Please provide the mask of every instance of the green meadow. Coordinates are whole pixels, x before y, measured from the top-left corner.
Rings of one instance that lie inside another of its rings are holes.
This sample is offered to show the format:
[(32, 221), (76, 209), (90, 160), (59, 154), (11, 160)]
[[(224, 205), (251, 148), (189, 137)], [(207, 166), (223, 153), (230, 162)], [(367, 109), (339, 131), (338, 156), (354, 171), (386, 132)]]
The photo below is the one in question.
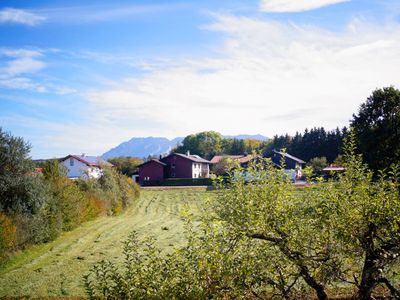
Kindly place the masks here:
[(169, 190), (142, 190), (141, 195), (137, 202), (122, 215), (115, 217), (102, 217), (84, 224), (75, 230), (65, 233), (53, 242), (34, 246), (18, 254), (1, 266), (0, 273), (0, 297), (8, 296), (47, 297), (59, 297), (84, 296), (85, 292), (82, 281), (82, 277), (95, 262), (104, 259), (121, 260), (122, 242), (131, 231), (135, 230), (142, 236), (152, 235), (157, 238), (158, 245), (166, 251), (184, 243), (183, 232), (182, 210), (187, 209), (194, 214), (198, 213), (206, 198), (213, 197), (214, 193), (203, 189), (171, 189)]

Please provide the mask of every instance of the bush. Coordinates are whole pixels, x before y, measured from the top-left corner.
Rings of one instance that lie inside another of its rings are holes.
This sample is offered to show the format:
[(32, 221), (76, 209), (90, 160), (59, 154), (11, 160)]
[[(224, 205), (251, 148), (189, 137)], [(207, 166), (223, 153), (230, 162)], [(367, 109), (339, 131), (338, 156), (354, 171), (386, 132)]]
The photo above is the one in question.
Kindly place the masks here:
[(7, 251), (8, 251), (12, 250), (15, 246), (16, 240), (16, 227), (13, 223), (11, 219), (4, 214), (0, 212), (0, 260), (6, 256)]
[(399, 268), (400, 246), (400, 168), (395, 166), (386, 174), (382, 173), (378, 181), (374, 181), (372, 173), (363, 164), (359, 155), (355, 154), (354, 137), (351, 132), (345, 148), (345, 172), (339, 175), (338, 181), (332, 181), (298, 191), (285, 174), (284, 169), (278, 169), (268, 160), (253, 161), (246, 171), (253, 180), (247, 183), (244, 177), (235, 175), (244, 171), (240, 168), (229, 171), (230, 180), (216, 185), (220, 188), (215, 201), (205, 208), (199, 222), (191, 223), (193, 218), (185, 214), (188, 221), (186, 229), (187, 245), (166, 255), (156, 248), (152, 239), (141, 240), (133, 233), (124, 244), (125, 263), (121, 266), (106, 260), (96, 264), (84, 278), (88, 295), (94, 299), (101, 297), (108, 299), (134, 299), (150, 297), (154, 299), (203, 299), (272, 298), (278, 295), (284, 299), (311, 298), (328, 299), (329, 292), (340, 286), (356, 291), (356, 299), (374, 299), (373, 293), (383, 284), (396, 300), (400, 295), (399, 287), (391, 275), (392, 268)]
[(70, 231), (84, 222), (106, 213), (117, 215), (130, 205), (139, 194), (139, 188), (132, 180), (111, 169), (104, 170), (104, 176), (100, 180), (72, 181), (66, 177), (66, 168), (59, 164), (58, 160), (50, 160), (43, 163), (43, 174), (33, 172), (33, 163), (28, 157), (30, 145), (22, 139), (5, 132), (0, 128), (0, 258), (4, 256), (7, 251), (24, 248), (28, 245), (51, 241), (58, 237), (62, 231)]

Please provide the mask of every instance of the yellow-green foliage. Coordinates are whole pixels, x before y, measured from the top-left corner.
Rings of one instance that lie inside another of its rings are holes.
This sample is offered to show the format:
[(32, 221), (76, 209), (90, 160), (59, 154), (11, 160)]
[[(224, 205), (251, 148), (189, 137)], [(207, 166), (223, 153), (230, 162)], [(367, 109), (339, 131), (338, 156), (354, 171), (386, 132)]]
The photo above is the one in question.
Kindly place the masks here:
[(11, 216), (17, 229), (17, 248), (21, 248), (27, 245), (50, 241), (55, 239), (64, 231), (69, 231), (75, 228), (84, 222), (95, 218), (100, 215), (109, 214), (120, 214), (138, 195), (138, 187), (126, 177), (113, 170), (106, 170), (103, 178), (99, 180), (79, 181), (73, 181), (67, 178), (65, 170), (56, 160), (45, 162), (43, 176), (37, 176), (30, 178), (32, 182), (32, 188), (30, 192), (32, 199), (36, 199), (40, 204), (34, 213), (23, 212), (16, 212)]
[(15, 245), (16, 239), (16, 227), (13, 223), (11, 219), (4, 214), (0, 212), (0, 259), (1, 259), (5, 256), (5, 252), (12, 249)]
[(391, 272), (395, 266), (399, 267), (400, 244), (400, 169), (396, 166), (375, 180), (372, 174), (363, 164), (360, 156), (355, 153), (354, 138), (351, 132), (345, 151), (346, 170), (337, 180), (319, 184), (314, 188), (305, 188), (299, 192), (283, 169), (278, 169), (267, 159), (254, 160), (246, 170), (237, 166), (230, 170), (228, 180), (221, 178), (217, 184), (219, 188), (216, 199), (210, 206), (204, 203), (205, 210), (199, 222), (186, 214), (188, 221), (186, 233), (187, 245), (164, 257), (151, 239), (140, 240), (134, 232), (124, 244), (125, 265), (119, 266), (107, 260), (96, 264), (85, 278), (86, 289), (91, 298), (103, 297), (109, 299), (139, 299), (151, 294), (153, 299), (207, 299), (268, 298), (272, 295), (278, 295), (283, 298), (313, 298), (326, 299), (339, 286), (355, 292), (357, 299), (371, 299), (378, 286), (384, 285), (394, 298), (400, 298), (400, 293), (396, 278)]

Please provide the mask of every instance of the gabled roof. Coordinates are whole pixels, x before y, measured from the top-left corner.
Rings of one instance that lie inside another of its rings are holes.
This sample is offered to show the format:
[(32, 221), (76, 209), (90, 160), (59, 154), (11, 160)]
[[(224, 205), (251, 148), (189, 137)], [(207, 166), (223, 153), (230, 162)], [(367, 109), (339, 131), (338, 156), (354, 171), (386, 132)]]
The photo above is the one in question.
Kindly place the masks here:
[(211, 163), (215, 164), (219, 162), (223, 159), (225, 158), (237, 161), (242, 164), (242, 163), (246, 163), (250, 161), (250, 160), (254, 158), (254, 156), (250, 155), (217, 155), (212, 158)]
[(110, 163), (102, 159), (101, 157), (93, 156), (79, 155), (69, 154), (69, 155), (65, 157), (60, 159), (60, 161), (64, 161), (68, 159), (69, 158), (73, 158), (89, 166), (102, 168), (100, 167), (110, 167), (114, 166)]
[(164, 163), (157, 159), (150, 159), (149, 161), (145, 162), (138, 166), (139, 167), (140, 167), (149, 163), (157, 163), (163, 166), (167, 166), (168, 165)]
[(164, 159), (173, 155), (176, 155), (192, 161), (194, 162), (203, 163), (211, 164), (211, 162), (205, 159), (204, 159), (197, 155), (187, 155), (179, 153), (171, 153), (171, 154), (163, 158)]
[(275, 151), (274, 149), (274, 153), (278, 154), (285, 157), (293, 160), (301, 164), (305, 164), (306, 162), (294, 156), (284, 152)]

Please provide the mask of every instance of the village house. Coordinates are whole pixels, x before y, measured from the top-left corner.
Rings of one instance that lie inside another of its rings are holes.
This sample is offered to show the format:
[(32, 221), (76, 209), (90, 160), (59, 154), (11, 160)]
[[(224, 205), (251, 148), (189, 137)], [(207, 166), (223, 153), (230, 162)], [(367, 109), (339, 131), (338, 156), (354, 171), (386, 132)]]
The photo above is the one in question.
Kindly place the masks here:
[(306, 162), (296, 157), (285, 152), (283, 152), (275, 151), (274, 149), (271, 159), (274, 164), (278, 166), (281, 166), (283, 162), (284, 164), (284, 168), (287, 174), (291, 176), (292, 180), (294, 181), (301, 178), (302, 176), (302, 170), (303, 166)]
[(112, 167), (112, 164), (104, 160), (100, 157), (94, 156), (88, 156), (84, 154), (80, 155), (75, 155), (71, 154), (59, 160), (61, 164), (66, 167), (67, 171), (67, 177), (71, 179), (96, 179), (101, 177), (103, 173), (103, 169), (106, 167)]
[(255, 157), (254, 156), (246, 154), (242, 154), (244, 155), (217, 155), (212, 158), (211, 161), (212, 164), (217, 164), (221, 162), (224, 159), (235, 161), (239, 163), (241, 167), (246, 168), (251, 160)]
[(139, 166), (139, 184), (159, 184), (164, 180), (170, 178), (192, 179), (201, 178), (209, 178), (211, 162), (202, 158), (197, 155), (174, 153), (159, 159), (152, 159)]

